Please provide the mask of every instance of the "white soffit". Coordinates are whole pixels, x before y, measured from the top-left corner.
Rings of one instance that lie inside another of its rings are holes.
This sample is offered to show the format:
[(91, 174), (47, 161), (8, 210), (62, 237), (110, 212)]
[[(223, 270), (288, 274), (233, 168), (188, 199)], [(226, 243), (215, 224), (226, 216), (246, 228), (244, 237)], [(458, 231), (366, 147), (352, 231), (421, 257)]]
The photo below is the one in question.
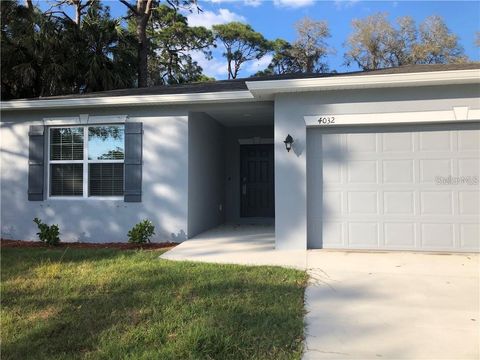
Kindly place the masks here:
[(97, 97), (93, 98), (89, 97), (81, 97), (65, 99), (50, 99), (14, 100), (1, 102), (1, 111), (18, 110), (67, 108), (112, 106), (132, 106), (163, 105), (192, 104), (207, 103), (230, 102), (242, 102), (256, 100), (251, 92), (247, 90), (242, 91), (231, 91), (221, 92), (199, 93), (173, 94), (125, 96)]
[(353, 75), (313, 78), (258, 81), (246, 81), (247, 87), (255, 97), (271, 98), (278, 93), (284, 93), (325, 90), (358, 89), (419, 86), (461, 84), (476, 84), (480, 83), (480, 69), (472, 69), (468, 70), (436, 71), (435, 72), (405, 73), (377, 75)]

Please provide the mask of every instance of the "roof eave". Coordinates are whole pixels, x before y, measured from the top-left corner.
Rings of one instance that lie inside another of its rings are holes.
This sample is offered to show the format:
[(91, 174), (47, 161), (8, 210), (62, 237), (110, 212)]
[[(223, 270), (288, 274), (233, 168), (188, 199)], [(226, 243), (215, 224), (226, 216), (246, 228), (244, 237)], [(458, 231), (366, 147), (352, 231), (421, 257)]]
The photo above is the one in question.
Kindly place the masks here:
[(46, 99), (24, 100), (14, 100), (1, 102), (1, 111), (24, 110), (58, 109), (77, 108), (86, 108), (106, 106), (126, 106), (139, 105), (143, 106), (156, 105), (170, 105), (193, 104), (207, 103), (230, 102), (243, 102), (255, 100), (250, 91), (246, 90), (240, 91), (231, 91), (219, 92), (197, 93), (175, 94), (146, 95), (111, 96), (107, 97), (84, 97), (64, 99)]
[(458, 70), (427, 72), (388, 74), (381, 75), (341, 76), (317, 78), (293, 79), (284, 80), (250, 81), (246, 82), (247, 87), (255, 97), (265, 99), (270, 99), (279, 93), (303, 92), (325, 90), (359, 89), (378, 88), (440, 85), (461, 84), (471, 84), (480, 83), (480, 69), (472, 69), (468, 70)]

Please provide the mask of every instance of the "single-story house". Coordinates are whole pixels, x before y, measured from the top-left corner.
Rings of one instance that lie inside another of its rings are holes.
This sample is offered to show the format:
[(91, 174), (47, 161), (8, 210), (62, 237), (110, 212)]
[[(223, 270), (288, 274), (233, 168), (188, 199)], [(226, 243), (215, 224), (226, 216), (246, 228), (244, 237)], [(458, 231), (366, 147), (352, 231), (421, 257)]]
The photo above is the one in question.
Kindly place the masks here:
[(77, 95), (6, 101), (1, 103), (1, 237), (9, 239), (35, 240), (37, 228), (32, 219), (39, 216), (45, 222), (59, 224), (63, 241), (109, 242), (126, 240), (128, 230), (141, 219), (150, 219), (156, 227), (155, 241), (182, 241), (224, 223), (275, 224), (275, 244), (278, 249), (304, 249), (311, 248), (452, 251), (479, 251), (480, 80), (480, 63), (445, 65), (416, 65), (365, 72), (329, 74), (295, 74), (171, 86), (117, 90)]

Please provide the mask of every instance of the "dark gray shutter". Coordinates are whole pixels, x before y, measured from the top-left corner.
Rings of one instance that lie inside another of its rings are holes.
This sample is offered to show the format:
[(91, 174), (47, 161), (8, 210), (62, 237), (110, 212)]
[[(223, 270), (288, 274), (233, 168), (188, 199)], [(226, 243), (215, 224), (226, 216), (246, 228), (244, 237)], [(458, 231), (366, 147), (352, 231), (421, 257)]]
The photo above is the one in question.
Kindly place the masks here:
[(142, 146), (143, 128), (142, 123), (134, 122), (127, 122), (125, 125), (125, 160), (124, 162), (125, 166), (124, 181), (125, 185), (124, 200), (126, 202), (141, 202), (142, 190)]
[(29, 129), (29, 157), (28, 180), (28, 201), (44, 201), (44, 125), (31, 125)]

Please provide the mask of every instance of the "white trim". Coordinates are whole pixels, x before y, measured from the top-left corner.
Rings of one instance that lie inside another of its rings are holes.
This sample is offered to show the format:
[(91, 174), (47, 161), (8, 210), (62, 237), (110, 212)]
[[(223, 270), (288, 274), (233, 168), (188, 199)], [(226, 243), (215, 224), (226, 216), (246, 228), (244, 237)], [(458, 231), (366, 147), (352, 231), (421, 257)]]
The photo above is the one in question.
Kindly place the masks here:
[(473, 69), (469, 70), (458, 70), (412, 73), (406, 73), (375, 75), (351, 75), (327, 77), (279, 80), (257, 81), (246, 81), (247, 87), (255, 97), (271, 97), (275, 94), (280, 93), (285, 93), (309, 91), (370, 88), (404, 87), (413, 86), (441, 85), (458, 84), (473, 84), (480, 83), (480, 69)]
[[(124, 160), (92, 160), (88, 159), (88, 128), (97, 124), (104, 124), (106, 119), (119, 119), (124, 118), (125, 120), (129, 117), (125, 116), (99, 116), (89, 117), (88, 114), (82, 114), (77, 118), (67, 118), (66, 122), (71, 120), (67, 119), (80, 119), (85, 123), (60, 126), (50, 126), (46, 129), (47, 133), (47, 164), (46, 177), (47, 195), (46, 200), (116, 200), (114, 201), (124, 200), (124, 196), (90, 196), (88, 191), (89, 179), (88, 175), (89, 171), (89, 164), (94, 163), (124, 163)], [(50, 160), (50, 150), (51, 146), (50, 139), (50, 130), (57, 128), (64, 128), (67, 127), (82, 127), (83, 131), (83, 160)], [(82, 196), (51, 196), (50, 172), (51, 164), (83, 164), (83, 169)], [(92, 118), (96, 118), (102, 122), (93, 122), (89, 124)], [(64, 118), (53, 118), (53, 120), (60, 119), (66, 119)], [(47, 119), (44, 119), (44, 124)]]
[[(455, 107), (451, 110), (431, 111), (401, 112), (379, 113), (336, 114), (307, 115), (303, 117), (307, 127), (322, 127), (326, 128), (345, 125), (361, 125), (384, 124), (419, 123), (454, 122), (480, 121), (480, 109), (467, 109), (466, 112), (464, 107)], [(327, 117), (334, 118), (334, 122), (327, 125), (318, 123), (320, 117)]]
[(272, 138), (268, 138), (254, 137), (252, 138), (248, 138), (238, 139), (238, 143), (241, 145), (246, 145), (265, 144), (274, 144), (274, 139)]
[(118, 115), (96, 116), (90, 116), (87, 114), (81, 114), (77, 117), (61, 117), (43, 118), (43, 125), (47, 126), (62, 127), (68, 125), (74, 126), (77, 125), (84, 126), (82, 125), (97, 124), (124, 124), (128, 119), (128, 115)]
[(142, 105), (140, 106), (151, 105), (167, 105), (205, 103), (232, 102), (242, 102), (255, 100), (251, 92), (247, 90), (242, 91), (233, 91), (200, 93), (172, 94), (152, 95), (138, 95), (99, 97), (90, 98), (52, 99), (13, 100), (0, 102), (2, 112), (3, 111), (35, 109), (77, 108), (82, 107), (98, 107), (112, 105), (117, 106)]

